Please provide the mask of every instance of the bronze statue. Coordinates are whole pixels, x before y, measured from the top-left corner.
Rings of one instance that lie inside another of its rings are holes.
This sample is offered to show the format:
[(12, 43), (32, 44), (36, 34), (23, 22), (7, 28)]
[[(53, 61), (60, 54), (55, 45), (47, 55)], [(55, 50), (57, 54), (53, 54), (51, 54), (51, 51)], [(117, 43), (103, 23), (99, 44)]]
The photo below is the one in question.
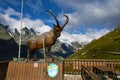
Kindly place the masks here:
[[(37, 49), (42, 49), (43, 48), (43, 44), (45, 46), (44, 47), (47, 53), (46, 52), (47, 56), (47, 57), (51, 55), (49, 54), (51, 50), (51, 46), (54, 45), (58, 37), (60, 36), (63, 29), (66, 25), (68, 23), (69, 19), (67, 15), (63, 15), (66, 17), (66, 21), (63, 26), (60, 26), (57, 18), (56, 17), (51, 11), (47, 10), (46, 11), (51, 14), (54, 18), (57, 24), (55, 25), (54, 23), (54, 28), (48, 32), (46, 32), (40, 35), (38, 35), (29, 39), (27, 43), (28, 45), (28, 52), (29, 50), (28, 55), (28, 59), (29, 57), (29, 53), (33, 54), (31, 53)], [(44, 39), (44, 43), (43, 42)]]

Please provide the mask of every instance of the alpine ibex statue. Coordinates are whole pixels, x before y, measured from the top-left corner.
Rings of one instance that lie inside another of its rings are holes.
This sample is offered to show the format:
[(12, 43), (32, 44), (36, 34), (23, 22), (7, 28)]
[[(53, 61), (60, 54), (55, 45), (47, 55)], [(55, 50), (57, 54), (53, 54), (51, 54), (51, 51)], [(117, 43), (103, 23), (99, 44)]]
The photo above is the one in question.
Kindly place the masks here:
[[(27, 43), (28, 45), (28, 52), (29, 50), (28, 55), (28, 59), (29, 57), (29, 53), (33, 54), (33, 51), (37, 50), (35, 49), (40, 49), (45, 48), (45, 51), (48, 53), (46, 53), (48, 58), (49, 54), (50, 56), (49, 52), (50, 53), (52, 45), (54, 45), (57, 39), (61, 34), (61, 32), (62, 32), (64, 27), (65, 27), (69, 20), (68, 16), (67, 15), (63, 15), (67, 18), (66, 19), (65, 23), (61, 26), (60, 27), (59, 22), (55, 15), (49, 10), (46, 10), (47, 12), (51, 14), (54, 18), (56, 22), (56, 26), (54, 23), (53, 27), (54, 25), (54, 28), (48, 32), (46, 32), (40, 35), (36, 35), (36, 36), (29, 39)], [(44, 43), (43, 41), (44, 39)]]

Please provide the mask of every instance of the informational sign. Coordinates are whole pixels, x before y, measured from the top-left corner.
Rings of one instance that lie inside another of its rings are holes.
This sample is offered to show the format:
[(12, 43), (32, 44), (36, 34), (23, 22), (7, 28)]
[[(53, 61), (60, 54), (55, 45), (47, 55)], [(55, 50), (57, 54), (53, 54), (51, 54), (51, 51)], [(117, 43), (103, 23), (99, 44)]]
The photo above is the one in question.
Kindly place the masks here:
[(47, 68), (47, 72), (49, 77), (54, 78), (57, 76), (58, 72), (58, 66), (54, 63), (52, 63), (48, 65)]
[(38, 67), (38, 63), (34, 63), (34, 67)]

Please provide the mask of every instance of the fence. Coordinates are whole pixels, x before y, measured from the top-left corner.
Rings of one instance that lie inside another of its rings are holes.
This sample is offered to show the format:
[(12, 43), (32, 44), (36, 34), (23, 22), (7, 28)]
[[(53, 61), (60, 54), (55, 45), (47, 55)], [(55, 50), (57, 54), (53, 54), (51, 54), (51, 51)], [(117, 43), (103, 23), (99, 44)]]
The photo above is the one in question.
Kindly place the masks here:
[[(81, 74), (81, 67), (82, 65), (86, 67), (87, 66), (91, 67), (90, 66), (92, 67), (93, 66), (104, 66), (114, 68), (118, 65), (120, 65), (120, 60), (104, 60), (100, 59), (102, 60), (99, 60), (95, 59), (97, 60), (93, 59), (95, 60), (87, 59), (80, 59), (78, 60), (64, 60), (64, 74), (70, 74), (77, 75)], [(119, 66), (119, 68), (120, 68), (120, 67)]]

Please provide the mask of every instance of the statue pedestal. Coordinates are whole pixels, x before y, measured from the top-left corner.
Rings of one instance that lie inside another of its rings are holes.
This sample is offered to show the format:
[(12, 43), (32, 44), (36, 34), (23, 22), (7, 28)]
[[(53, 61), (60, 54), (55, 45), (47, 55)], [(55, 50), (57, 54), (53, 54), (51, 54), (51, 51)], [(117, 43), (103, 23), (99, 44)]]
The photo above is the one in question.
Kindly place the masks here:
[[(61, 62), (52, 61), (54, 60), (50, 58), (48, 60), (47, 58), (45, 62), (44, 59), (42, 59), (38, 61), (32, 61), (24, 62), (20, 61), (22, 62), (17, 62), (13, 61), (9, 62), (7, 71), (6, 80), (22, 80), (20, 79), (25, 80), (63, 80), (64, 76), (63, 71), (63, 63)], [(50, 71), (51, 72), (52, 70), (53, 72), (52, 73), (56, 74), (55, 75), (51, 75)], [(53, 71), (55, 70), (56, 68), (56, 72)]]

